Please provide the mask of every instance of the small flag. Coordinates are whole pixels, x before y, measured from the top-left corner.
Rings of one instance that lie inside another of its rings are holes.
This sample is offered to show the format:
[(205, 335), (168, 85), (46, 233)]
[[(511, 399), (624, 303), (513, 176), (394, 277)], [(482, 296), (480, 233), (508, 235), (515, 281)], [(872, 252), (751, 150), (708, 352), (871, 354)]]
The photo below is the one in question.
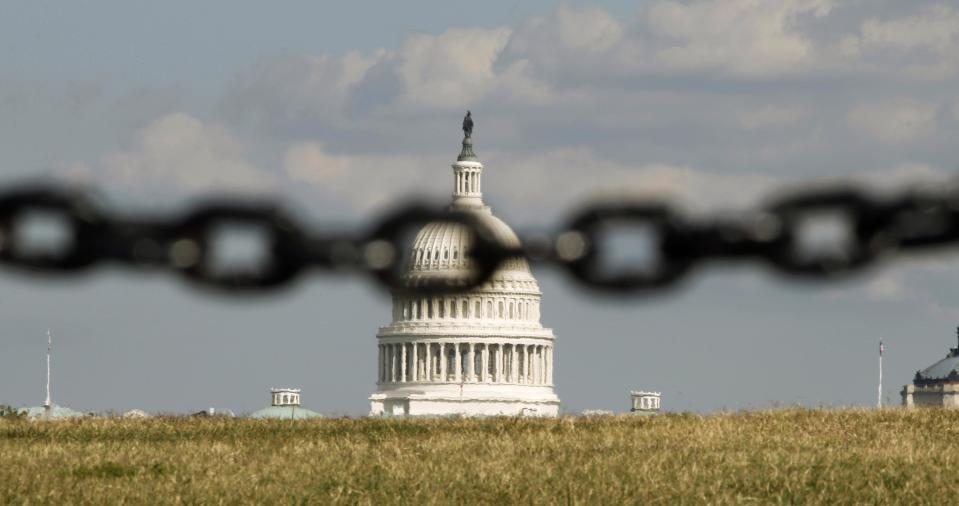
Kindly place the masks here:
[(883, 341), (880, 341), (879, 346), (879, 355), (882, 356), (884, 351), (884, 346), (882, 342)]

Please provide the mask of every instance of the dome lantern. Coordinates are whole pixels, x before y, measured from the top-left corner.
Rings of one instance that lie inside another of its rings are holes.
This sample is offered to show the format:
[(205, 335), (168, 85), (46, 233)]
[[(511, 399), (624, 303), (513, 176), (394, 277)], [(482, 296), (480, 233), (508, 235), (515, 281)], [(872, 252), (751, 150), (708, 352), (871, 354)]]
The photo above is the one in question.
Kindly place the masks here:
[(301, 390), (297, 388), (271, 388), (270, 390), (272, 398), (272, 406), (300, 406), (300, 394)]
[(481, 209), (485, 207), (482, 198), (481, 181), (483, 166), (476, 156), (473, 150), (472, 136), (473, 124), (469, 110), (463, 124), (464, 136), (462, 143), (462, 148), (456, 162), (452, 164), (454, 175), (454, 183), (452, 208), (457, 210), (474, 209)]

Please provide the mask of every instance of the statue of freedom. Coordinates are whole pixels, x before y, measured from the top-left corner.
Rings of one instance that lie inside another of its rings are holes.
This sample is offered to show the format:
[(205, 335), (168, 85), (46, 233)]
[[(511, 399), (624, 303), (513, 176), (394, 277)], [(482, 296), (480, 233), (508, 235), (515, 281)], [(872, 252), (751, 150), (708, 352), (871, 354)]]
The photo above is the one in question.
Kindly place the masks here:
[(473, 130), (473, 121), (471, 117), (471, 112), (468, 110), (465, 117), (463, 121), (462, 128), (464, 132), (466, 138), (470, 138)]

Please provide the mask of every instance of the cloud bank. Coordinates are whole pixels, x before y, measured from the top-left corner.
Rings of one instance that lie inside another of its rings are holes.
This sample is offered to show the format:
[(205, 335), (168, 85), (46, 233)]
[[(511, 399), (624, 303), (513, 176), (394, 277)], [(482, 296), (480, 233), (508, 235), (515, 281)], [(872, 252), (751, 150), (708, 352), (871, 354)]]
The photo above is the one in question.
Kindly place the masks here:
[(124, 145), (87, 160), (67, 160), (62, 164), (101, 183), (121, 188), (187, 194), (217, 190), (274, 192), (317, 205), (363, 213), (389, 204), (396, 196), (419, 190), (444, 193), (448, 166), (458, 148), (460, 116), (467, 107), (475, 112), (477, 150), (490, 167), (486, 187), (505, 208), (518, 211), (532, 202), (544, 213), (559, 213), (579, 196), (614, 188), (650, 193), (681, 194), (694, 205), (734, 203), (783, 181), (864, 176), (905, 166), (922, 166), (940, 172), (956, 168), (953, 140), (959, 131), (959, 9), (936, 1), (885, 5), (812, 0), (701, 0), (686, 2), (658, 0), (620, 17), (600, 8), (565, 7), (503, 27), (453, 27), (439, 33), (413, 33), (395, 47), (340, 54), (291, 53), (264, 55), (229, 81), (210, 110), (171, 110), (132, 131)]

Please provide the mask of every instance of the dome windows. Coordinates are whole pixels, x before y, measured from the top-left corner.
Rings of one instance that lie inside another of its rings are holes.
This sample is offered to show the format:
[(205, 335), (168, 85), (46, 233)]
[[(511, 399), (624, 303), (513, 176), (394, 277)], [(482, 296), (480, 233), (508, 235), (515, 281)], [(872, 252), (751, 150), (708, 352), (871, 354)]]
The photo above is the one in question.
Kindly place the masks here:
[(467, 298), (445, 297), (417, 299), (398, 297), (394, 299), (394, 321), (409, 321), (429, 319), (479, 319), (513, 321), (535, 321), (539, 319), (538, 308), (538, 302), (536, 298), (493, 297), (489, 298)]

